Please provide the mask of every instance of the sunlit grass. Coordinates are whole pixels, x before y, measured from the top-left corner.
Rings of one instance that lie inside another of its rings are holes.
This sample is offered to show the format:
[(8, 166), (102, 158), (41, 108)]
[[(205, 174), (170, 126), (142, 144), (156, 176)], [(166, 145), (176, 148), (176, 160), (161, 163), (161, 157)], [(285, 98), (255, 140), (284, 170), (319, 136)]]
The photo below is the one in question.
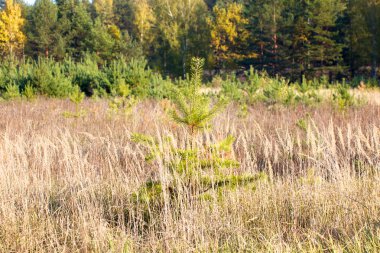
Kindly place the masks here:
[[(79, 118), (64, 118), (62, 112), (76, 109), (70, 101), (39, 99), (35, 102), (15, 101), (0, 104), (0, 252), (245, 252), (376, 252), (380, 250), (380, 179), (379, 175), (380, 125), (380, 109), (372, 104), (342, 112), (323, 105), (314, 109), (301, 106), (268, 108), (260, 104), (248, 108), (245, 118), (239, 117), (237, 107), (231, 106), (213, 121), (214, 128), (197, 137), (199, 142), (203, 140), (218, 140), (230, 134), (236, 137), (234, 155), (241, 165), (235, 172), (239, 174), (264, 172), (269, 176), (250, 187), (225, 189), (204, 198), (194, 198), (185, 194), (174, 203), (165, 201), (163, 207), (151, 206), (148, 220), (133, 198), (133, 194), (152, 177), (166, 177), (159, 161), (146, 164), (144, 148), (130, 141), (132, 133), (145, 133), (160, 139), (168, 135), (176, 136), (176, 147), (181, 148), (187, 138), (183, 128), (172, 124), (158, 102), (145, 102), (137, 104), (130, 115), (109, 116), (107, 101), (84, 101), (82, 107), (89, 113)], [(297, 123), (303, 119), (302, 127)]]

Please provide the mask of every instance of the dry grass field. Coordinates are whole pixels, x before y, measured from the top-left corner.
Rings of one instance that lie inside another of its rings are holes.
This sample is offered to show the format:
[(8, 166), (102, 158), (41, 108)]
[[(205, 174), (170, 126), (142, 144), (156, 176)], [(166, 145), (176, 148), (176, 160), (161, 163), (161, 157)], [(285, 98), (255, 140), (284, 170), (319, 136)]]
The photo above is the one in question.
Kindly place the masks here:
[(131, 134), (136, 132), (150, 134), (160, 139), (167, 135), (173, 135), (179, 148), (189, 137), (184, 128), (172, 124), (158, 102), (140, 102), (129, 117), (108, 115), (106, 101), (85, 101), (83, 107), (88, 114), (81, 118), (65, 118), (63, 112), (74, 107), (69, 101), (40, 99), (34, 102), (4, 102), (0, 104), (0, 252), (380, 252), (380, 106), (371, 104), (341, 112), (327, 106), (307, 108), (301, 106), (270, 108), (260, 105), (250, 108), (247, 117), (239, 117), (236, 107), (232, 105), (214, 119), (214, 127), (196, 138), (218, 140), (230, 134), (236, 137), (232, 156), (242, 164), (233, 174), (265, 172), (267, 176), (253, 186), (222, 190), (215, 196), (208, 198), (182, 198), (173, 205), (167, 203), (160, 209), (150, 208), (148, 220), (131, 197), (148, 178), (160, 178), (164, 180), (166, 175), (160, 162), (147, 163), (144, 159), (144, 147), (131, 141)]

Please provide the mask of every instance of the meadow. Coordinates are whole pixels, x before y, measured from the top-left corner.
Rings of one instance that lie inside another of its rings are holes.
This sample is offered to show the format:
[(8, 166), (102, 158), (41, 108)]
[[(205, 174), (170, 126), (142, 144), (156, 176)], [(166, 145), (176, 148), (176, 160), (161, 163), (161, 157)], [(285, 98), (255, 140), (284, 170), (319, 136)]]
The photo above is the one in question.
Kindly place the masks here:
[[(299, 83), (292, 83), (281, 77), (274, 78), (251, 69), (242, 76), (215, 77), (208, 83), (203, 81), (203, 59), (193, 58), (191, 71), (186, 79), (172, 80), (159, 78), (143, 67), (140, 72), (127, 66), (88, 73), (78, 65), (62, 76), (65, 85), (55, 79), (55, 74), (39, 71), (52, 69), (43, 65), (23, 65), (12, 75), (3, 74), (3, 78), (13, 78), (13, 84), (5, 87), (1, 94), (0, 116), (0, 252), (377, 252), (380, 248), (380, 177), (379, 173), (380, 123), (379, 91), (362, 80), (354, 87), (354, 82), (329, 83), (326, 79), (303, 80)], [(100, 75), (105, 85), (92, 86)], [(72, 80), (88, 80), (78, 86)], [(92, 97), (85, 96), (86, 91), (92, 91)], [(141, 88), (151, 87), (147, 92)]]
[(114, 253), (151, 252), (318, 252), (355, 253), (380, 252), (380, 42), (380, 0), (275, 0), (90, 0), (0, 0), (0, 252)]
[(248, 174), (263, 175), (251, 185), (221, 189), (205, 198), (199, 196), (184, 194), (176, 201), (165, 200), (162, 206), (153, 205), (147, 209), (134, 200), (133, 196), (148, 179), (169, 177), (161, 158), (151, 163), (146, 162), (144, 146), (132, 141), (132, 135), (137, 132), (151, 135), (161, 139), (169, 135), (174, 137), (176, 147), (183, 147), (190, 136), (185, 128), (172, 123), (164, 109), (165, 102), (146, 101), (136, 104), (131, 114), (110, 117), (106, 100), (85, 100), (81, 106), (87, 111), (86, 116), (69, 118), (63, 116), (64, 111), (76, 108), (70, 101), (40, 98), (33, 102), (21, 101), (2, 102), (0, 113), (0, 171), (1, 175), (0, 186), (0, 252), (265, 252), (375, 252), (379, 250), (380, 216), (379, 137), (380, 111), (378, 106), (370, 103), (357, 108), (351, 108), (343, 112), (327, 105), (313, 108), (302, 105), (270, 108), (262, 103), (249, 107), (246, 117), (239, 116), (238, 106), (234, 103), (213, 119), (213, 127), (194, 138), (201, 143), (205, 140), (219, 140), (229, 134), (236, 137), (231, 154), (241, 165), (231, 172), (237, 175)]

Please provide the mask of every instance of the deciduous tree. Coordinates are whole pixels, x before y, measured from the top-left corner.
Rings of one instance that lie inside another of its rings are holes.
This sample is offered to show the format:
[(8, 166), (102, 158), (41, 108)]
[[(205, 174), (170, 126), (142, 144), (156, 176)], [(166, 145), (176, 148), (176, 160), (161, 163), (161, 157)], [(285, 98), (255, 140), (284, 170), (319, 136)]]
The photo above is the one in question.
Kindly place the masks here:
[(243, 5), (235, 3), (229, 3), (223, 7), (216, 5), (213, 9), (213, 13), (212, 18), (208, 19), (208, 24), (210, 25), (211, 39), (211, 44), (216, 60), (216, 66), (220, 69), (225, 62), (230, 63), (252, 56), (247, 52), (242, 50), (247, 46), (247, 39), (249, 38), (249, 34), (245, 26), (248, 24), (248, 20), (243, 15)]
[(108, 25), (112, 24), (113, 22), (114, 15), (113, 10), (113, 0), (94, 0), (93, 5), (95, 9), (97, 15), (100, 19), (103, 22)]
[(26, 36), (24, 34), (22, 29), (26, 20), (22, 17), (20, 5), (16, 3), (12, 0), (6, 0), (5, 2), (6, 8), (0, 12), (0, 49), (3, 55), (9, 55), (18, 54), (22, 52), (26, 40)]
[(154, 11), (151, 5), (148, 1), (149, 0), (134, 0), (133, 3), (133, 8), (134, 18), (133, 22), (135, 26), (139, 41), (143, 44), (146, 45), (147, 43), (151, 43), (153, 38), (153, 28), (155, 25), (156, 20)]

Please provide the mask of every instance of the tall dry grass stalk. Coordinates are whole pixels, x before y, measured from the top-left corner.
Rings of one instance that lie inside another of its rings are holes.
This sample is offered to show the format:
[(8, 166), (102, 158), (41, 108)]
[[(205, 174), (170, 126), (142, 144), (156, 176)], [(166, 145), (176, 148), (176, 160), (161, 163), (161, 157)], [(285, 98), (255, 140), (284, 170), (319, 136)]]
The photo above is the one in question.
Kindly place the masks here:
[(204, 199), (182, 197), (173, 206), (167, 203), (161, 208), (150, 207), (148, 219), (131, 197), (149, 178), (158, 177), (165, 181), (166, 174), (159, 161), (151, 164), (145, 162), (142, 147), (130, 141), (131, 133), (141, 132), (153, 135), (159, 139), (166, 135), (174, 135), (178, 147), (184, 146), (187, 138), (184, 129), (171, 125), (158, 103), (146, 102), (138, 105), (130, 118), (109, 118), (106, 102), (85, 102), (84, 106), (89, 113), (85, 118), (67, 119), (61, 115), (70, 106), (69, 102), (56, 100), (40, 100), (34, 103), (21, 102), (0, 104), (0, 252), (248, 252), (380, 252), (380, 186), (379, 168), (380, 158), (380, 109), (371, 105), (341, 113), (325, 107), (312, 109), (296, 108), (269, 110), (261, 106), (251, 108), (247, 118), (238, 118), (234, 105), (215, 119), (214, 129), (198, 137), (208, 140), (218, 140), (229, 133), (237, 137), (234, 155), (242, 164), (236, 173), (248, 173), (266, 172), (270, 177), (253, 186), (221, 191), (219, 195)]

